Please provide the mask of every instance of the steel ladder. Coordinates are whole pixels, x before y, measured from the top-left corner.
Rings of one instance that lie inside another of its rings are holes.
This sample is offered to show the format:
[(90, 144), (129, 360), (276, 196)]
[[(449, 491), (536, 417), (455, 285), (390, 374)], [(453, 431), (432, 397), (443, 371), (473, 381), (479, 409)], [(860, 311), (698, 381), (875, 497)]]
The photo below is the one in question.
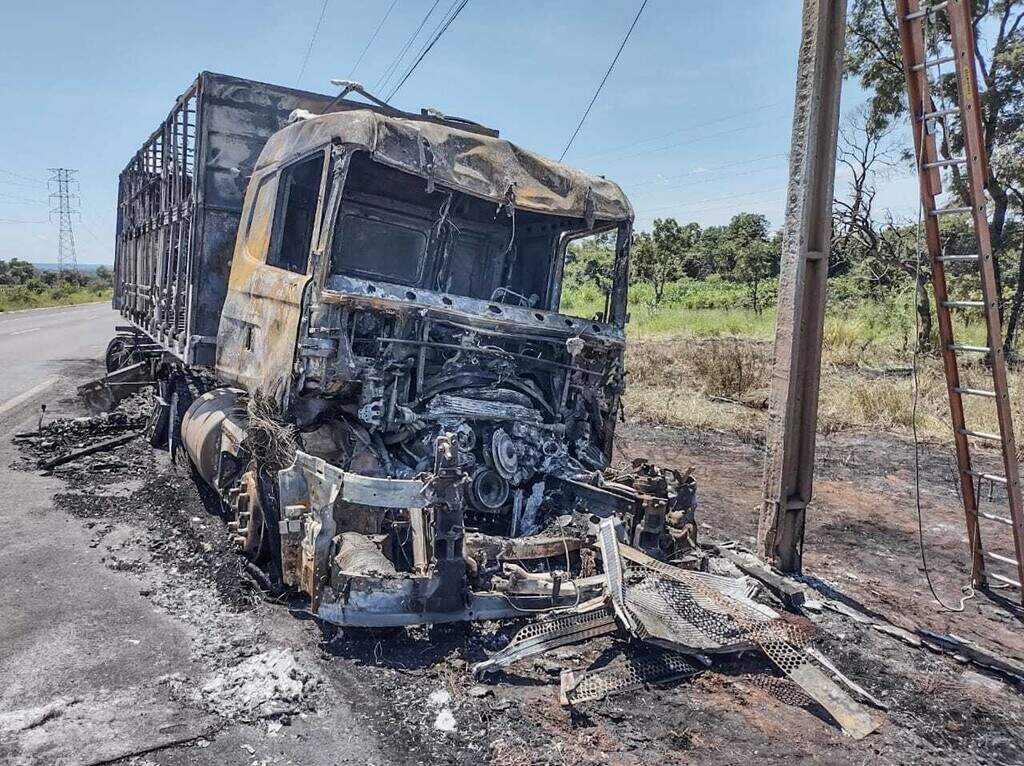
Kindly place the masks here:
[[(999, 313), (999, 300), (986, 207), (987, 159), (982, 128), (970, 0), (949, 0), (924, 4), (917, 0), (896, 0), (903, 59), (918, 167), (925, 245), (930, 258), (938, 329), (950, 407), (959, 479), (972, 561), (972, 585), (981, 588), (990, 581), (1017, 588), (1017, 599), (1024, 601), (1024, 516)], [(941, 216), (967, 214), (972, 221), (978, 251), (971, 255), (944, 254), (939, 222)], [(951, 300), (948, 293), (945, 266), (951, 262), (975, 264), (978, 268), (982, 299)], [(954, 335), (952, 311), (982, 311), (989, 340), (982, 346), (958, 343)], [(999, 434), (972, 430), (965, 422), (964, 397), (983, 397), (995, 406)], [(959, 360), (962, 355), (981, 355), (992, 374), (991, 390), (961, 386)], [(945, 207), (936, 199), (942, 191), (941, 169), (961, 168), (967, 198), (963, 207)], [(1003, 472), (1002, 476), (973, 468), (970, 441), (998, 443), (1002, 452)], [(938, 156), (935, 127), (940, 125), (944, 131), (951, 120), (959, 120), (964, 144), (963, 156), (946, 159)], [(938, 109), (932, 98), (932, 73), (941, 77), (943, 64), (951, 64), (956, 81), (956, 105)], [(982, 481), (1005, 488), (1009, 516), (980, 509), (978, 505)], [(943, 13), (948, 21), (950, 40), (941, 46), (928, 44)]]

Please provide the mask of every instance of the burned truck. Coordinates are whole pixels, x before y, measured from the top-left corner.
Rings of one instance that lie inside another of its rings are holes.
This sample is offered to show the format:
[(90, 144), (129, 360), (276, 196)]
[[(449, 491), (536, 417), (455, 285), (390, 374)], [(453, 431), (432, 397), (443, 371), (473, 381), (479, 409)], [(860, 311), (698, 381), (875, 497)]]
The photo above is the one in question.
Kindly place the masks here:
[[(614, 518), (624, 540), (659, 561), (695, 556), (694, 479), (640, 461), (618, 472), (612, 468), (614, 430), (622, 412), (624, 337), (632, 208), (619, 187), (513, 145), (489, 128), (431, 111), (404, 113), (372, 98), (321, 95), (203, 72), (120, 175), (114, 304), (126, 320), (107, 351), (109, 378), (137, 368), (157, 383), (150, 438), (184, 459), (208, 500), (225, 516), (240, 548), (272, 585), (304, 592), (320, 618), (343, 625), (389, 626), (501, 617), (584, 602), (604, 592), (591, 541), (601, 520)], [(600, 235), (611, 251), (612, 279), (602, 306), (585, 318), (560, 312), (567, 255), (576, 241)]]

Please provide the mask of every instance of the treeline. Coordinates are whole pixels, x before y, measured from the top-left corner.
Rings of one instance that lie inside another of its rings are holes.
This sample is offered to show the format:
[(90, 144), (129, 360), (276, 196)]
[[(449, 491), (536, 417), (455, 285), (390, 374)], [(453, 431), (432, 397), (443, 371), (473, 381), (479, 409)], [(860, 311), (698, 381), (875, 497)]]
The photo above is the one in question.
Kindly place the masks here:
[[(896, 176), (916, 174), (916, 160), (905, 133), (909, 118), (898, 28), (887, 2), (880, 0), (850, 0), (844, 64), (846, 77), (857, 80), (869, 100), (849, 112), (840, 127), (829, 274), (829, 310), (846, 313), (853, 307), (877, 308), (876, 314), (903, 330), (916, 324), (918, 349), (934, 348), (936, 338), (931, 284), (932, 268), (925, 251), (919, 217), (908, 213), (901, 218), (877, 204), (878, 188)], [(1024, 319), (1024, 0), (970, 3), (975, 25), (982, 30), (976, 52), (980, 73), (983, 139), (989, 158), (986, 185), (988, 215), (1006, 352), (1014, 350)], [(712, 291), (739, 302), (710, 308), (749, 308), (758, 313), (773, 301), (781, 251), (780, 233), (770, 231), (765, 216), (742, 212), (724, 226), (705, 227), (668, 218), (655, 220), (650, 231), (635, 234), (631, 280), (631, 303), (693, 307), (693, 296)], [(597, 238), (570, 247), (567, 268), (569, 302), (574, 310), (593, 309), (611, 277), (609, 244)], [(933, 125), (937, 153), (943, 161), (941, 206), (968, 206), (967, 180), (957, 159), (965, 155), (960, 119), (942, 120)], [(946, 255), (978, 253), (979, 247), (968, 218), (949, 214), (941, 219), (941, 247)], [(971, 301), (981, 297), (977, 262), (965, 261), (948, 263), (945, 272), (952, 297)], [(958, 84), (953, 68), (932, 72), (935, 103), (948, 107), (957, 102)], [(949, 29), (940, 25), (931, 32), (937, 46), (949, 43)], [(982, 323), (980, 311), (957, 316), (957, 326)]]
[(31, 290), (40, 291), (60, 285), (67, 285), (72, 288), (110, 288), (113, 284), (113, 274), (111, 269), (105, 266), (98, 266), (92, 274), (73, 270), (55, 271), (39, 269), (34, 263), (14, 258), (8, 261), (0, 260), (0, 287), (11, 287), (22, 286)]
[(40, 269), (30, 262), (13, 258), (7, 261), (0, 260), (0, 311), (41, 306), (75, 303), (108, 297), (113, 285), (113, 274), (110, 268), (100, 265), (92, 274), (72, 270), (54, 271)]
[[(716, 285), (726, 302), (751, 309), (758, 313), (774, 302), (774, 279), (778, 274), (781, 251), (781, 234), (771, 231), (767, 217), (754, 213), (739, 213), (727, 225), (703, 227), (694, 222), (682, 224), (673, 218), (655, 219), (651, 230), (634, 234), (630, 276), (631, 287), (648, 288), (633, 291), (642, 295), (651, 306), (676, 303), (683, 294), (693, 294), (694, 282)], [(598, 235), (569, 246), (565, 272), (570, 291), (594, 288), (603, 293), (608, 289), (612, 278), (613, 245), (610, 235)], [(727, 308), (708, 304), (707, 308)]]
[[(692, 222), (683, 224), (672, 218), (655, 219), (651, 230), (634, 233), (630, 279), (631, 302), (635, 308), (751, 309), (756, 315), (775, 304), (782, 243), (781, 230), (772, 230), (764, 215), (740, 212), (727, 225), (704, 227)], [(923, 350), (934, 346), (936, 333), (932, 301), (931, 266), (916, 222), (896, 222), (888, 212), (876, 218), (864, 197), (843, 195), (835, 200), (829, 271), (829, 310), (839, 314), (871, 303), (892, 327), (913, 327), (916, 309), (917, 345)], [(612, 279), (613, 244), (611, 235), (597, 235), (569, 245), (565, 271), (568, 310), (586, 314), (599, 307)], [(995, 252), (1007, 351), (1016, 345), (1024, 318), (1024, 227), (1018, 218), (1005, 221)], [(946, 216), (942, 223), (943, 250), (948, 254), (971, 254), (978, 248), (970, 222), (965, 216)], [(965, 298), (980, 295), (978, 271), (974, 261), (947, 264), (946, 277), (952, 296)]]

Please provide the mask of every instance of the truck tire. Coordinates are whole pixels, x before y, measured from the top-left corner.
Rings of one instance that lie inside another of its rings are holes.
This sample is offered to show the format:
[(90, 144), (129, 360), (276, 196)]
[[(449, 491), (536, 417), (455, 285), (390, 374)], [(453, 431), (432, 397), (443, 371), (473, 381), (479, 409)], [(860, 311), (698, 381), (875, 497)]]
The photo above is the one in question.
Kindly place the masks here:
[(168, 380), (160, 380), (152, 394), (153, 402), (151, 412), (146, 427), (147, 440), (152, 448), (164, 448), (168, 442), (169, 407), (168, 402), (170, 394), (170, 386)]
[(168, 419), (166, 447), (173, 463), (177, 464), (177, 457), (182, 445), (181, 427), (184, 414), (191, 405), (195, 398), (185, 374), (180, 372), (175, 372), (169, 381), (170, 387), (170, 397), (168, 401)]
[(131, 357), (131, 352), (129, 344), (129, 339), (123, 335), (117, 335), (109, 341), (105, 354), (105, 368), (108, 373), (114, 372), (128, 365)]
[(242, 553), (257, 565), (265, 565), (271, 556), (271, 545), (258, 484), (257, 472), (254, 467), (242, 474), (234, 501), (234, 521), (237, 525), (236, 534)]

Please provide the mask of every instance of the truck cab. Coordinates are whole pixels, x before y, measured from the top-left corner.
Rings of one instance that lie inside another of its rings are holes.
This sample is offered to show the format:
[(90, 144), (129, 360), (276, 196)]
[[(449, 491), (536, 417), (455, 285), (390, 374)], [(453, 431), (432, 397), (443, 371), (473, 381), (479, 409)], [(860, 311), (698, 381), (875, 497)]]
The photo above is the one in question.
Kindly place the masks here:
[[(509, 595), (550, 604), (584, 597), (596, 584), (553, 585), (552, 570), (581, 573), (580, 538), (594, 521), (614, 515), (632, 540), (660, 558), (694, 535), (669, 535), (665, 520), (674, 513), (678, 528), (692, 529), (693, 480), (644, 464), (619, 474), (611, 468), (612, 445), (621, 403), (632, 208), (618, 186), (515, 146), (491, 130), (465, 121), (334, 100), (315, 110), (296, 108), (253, 158), (234, 216), (236, 231), (231, 258), (200, 257), (188, 276), (185, 306), (204, 294), (221, 301), (215, 334), (189, 332), (191, 315), (210, 314), (209, 300), (185, 312), (184, 333), (166, 332), (144, 296), (154, 293), (126, 283), (120, 293), (137, 298), (127, 312), (152, 346), (173, 339), (184, 354), (167, 347), (162, 366), (173, 387), (169, 440), (182, 444), (196, 473), (233, 515), (232, 528), (243, 549), (285, 584), (306, 592), (320, 617), (346, 625), (395, 625), (514, 614)], [(601, 236), (613, 274), (604, 301), (585, 317), (562, 311), (566, 254), (577, 240)], [(282, 104), (309, 101), (308, 93), (243, 91), (237, 83), (212, 80), (220, 96), (199, 102), (199, 135), (217, 141), (216, 107), (228, 97), (280, 114)], [(195, 186), (222, 193), (242, 176), (223, 161), (255, 147), (248, 138), (214, 155), (198, 150), (213, 182)], [(193, 227), (192, 252), (205, 254), (203, 229)], [(140, 252), (137, 242), (126, 238), (123, 251)], [(513, 558), (525, 570), (508, 579)], [(180, 396), (189, 407), (175, 421)]]

